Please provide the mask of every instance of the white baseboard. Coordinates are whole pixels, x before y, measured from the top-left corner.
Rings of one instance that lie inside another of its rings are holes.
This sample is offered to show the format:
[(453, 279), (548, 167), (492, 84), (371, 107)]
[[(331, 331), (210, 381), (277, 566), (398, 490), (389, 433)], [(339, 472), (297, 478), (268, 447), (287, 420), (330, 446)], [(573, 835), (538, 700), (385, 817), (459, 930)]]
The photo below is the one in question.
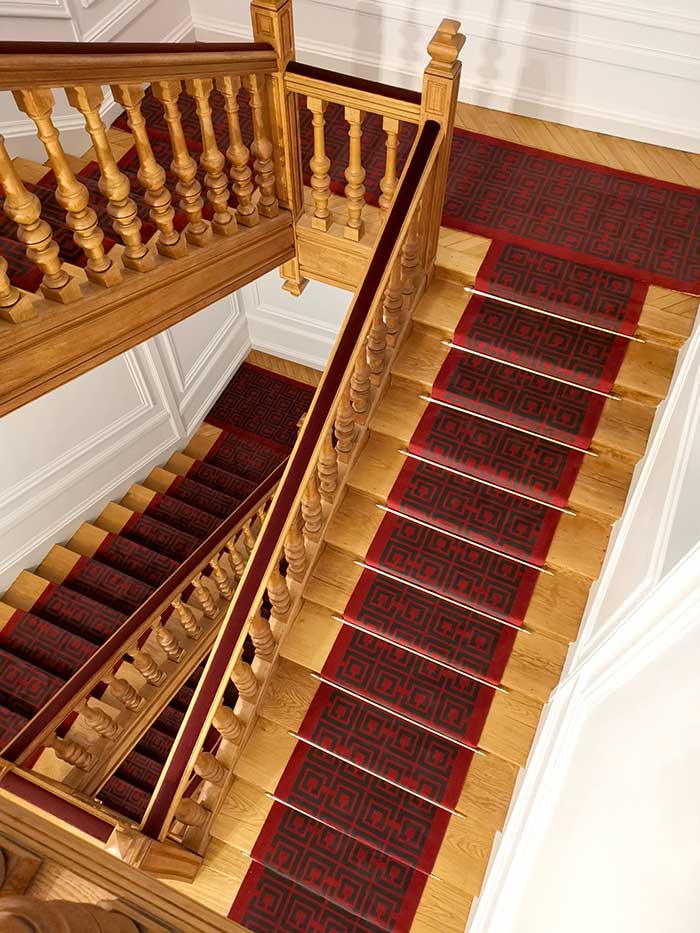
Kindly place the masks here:
[(324, 370), (337, 336), (337, 329), (332, 326), (313, 321), (301, 315), (293, 315), (288, 311), (262, 304), (247, 310), (247, 317), (252, 347), (257, 350), (284, 358), (318, 370)]

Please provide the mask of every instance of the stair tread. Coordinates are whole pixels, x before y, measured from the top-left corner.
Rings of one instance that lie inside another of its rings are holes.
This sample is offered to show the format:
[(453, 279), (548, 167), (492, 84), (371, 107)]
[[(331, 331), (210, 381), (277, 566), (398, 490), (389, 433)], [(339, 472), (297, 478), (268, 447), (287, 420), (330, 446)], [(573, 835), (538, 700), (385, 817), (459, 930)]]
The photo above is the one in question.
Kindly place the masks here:
[(228, 517), (240, 503), (243, 499), (233, 497), (227, 493), (186, 476), (180, 476), (161, 468), (155, 468), (144, 482), (147, 487), (177, 499), (185, 503), (222, 519)]
[(152, 517), (114, 503), (110, 503), (95, 522), (99, 527), (127, 538), (180, 562), (185, 560), (200, 544), (200, 540), (184, 531)]
[(155, 492), (140, 484), (133, 484), (122, 501), (123, 505), (135, 511), (139, 511), (146, 515), (200, 540), (207, 538), (218, 528), (221, 520), (217, 517), (167, 494)]
[(78, 531), (67, 545), (77, 553), (87, 557), (93, 557), (108, 566), (154, 587), (158, 586), (177, 570), (178, 563), (169, 557), (124, 536), (112, 534), (86, 523)]
[(84, 557), (59, 546), (54, 546), (37, 570), (39, 574), (120, 612), (130, 615), (143, 603), (153, 591), (153, 587), (96, 559)]

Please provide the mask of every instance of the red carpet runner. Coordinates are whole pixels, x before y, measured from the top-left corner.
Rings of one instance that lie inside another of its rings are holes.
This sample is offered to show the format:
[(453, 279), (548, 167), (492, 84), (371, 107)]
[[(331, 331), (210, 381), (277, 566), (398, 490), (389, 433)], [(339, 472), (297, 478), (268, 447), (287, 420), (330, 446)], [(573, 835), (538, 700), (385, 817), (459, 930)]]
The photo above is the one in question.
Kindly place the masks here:
[[(555, 260), (564, 278), (541, 276), (541, 255), (493, 245), (481, 283), (490, 290), (506, 281), (524, 297), (535, 296), (552, 314), (534, 313), (494, 299), (472, 297), (457, 327), (454, 343), (431, 389), (431, 401), (410, 442), (410, 453), (388, 497), (389, 509), (365, 556), (365, 568), (343, 612), (344, 624), (321, 672), (323, 681), (300, 728), (297, 746), (274, 792), (275, 802), (252, 851), (252, 864), (228, 916), (257, 933), (279, 931), (408, 930), (481, 737), (496, 686), (501, 679), (577, 472), (593, 435), (628, 344), (641, 309), (646, 289), (631, 280)], [(599, 284), (595, 304), (582, 284), (597, 279)]]

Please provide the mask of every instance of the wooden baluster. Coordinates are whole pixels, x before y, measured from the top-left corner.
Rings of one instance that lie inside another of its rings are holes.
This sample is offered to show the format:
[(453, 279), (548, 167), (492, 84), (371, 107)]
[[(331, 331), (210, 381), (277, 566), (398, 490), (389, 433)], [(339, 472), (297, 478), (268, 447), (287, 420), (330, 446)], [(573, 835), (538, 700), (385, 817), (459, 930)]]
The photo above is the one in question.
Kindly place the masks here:
[(302, 495), (301, 506), (301, 510), (304, 522), (304, 536), (310, 540), (314, 541), (319, 539), (323, 521), (323, 516), (321, 499), (319, 495), (318, 484), (316, 473), (314, 472), (307, 483)]
[(252, 179), (252, 172), (249, 166), (249, 150), (242, 138), (239, 117), (238, 92), (241, 86), (240, 77), (217, 78), (216, 84), (217, 88), (223, 96), (229, 131), (230, 144), (226, 154), (230, 168), (230, 176), (237, 201), (237, 209), (238, 222), (246, 226), (253, 226), (259, 224), (260, 218), (257, 206), (253, 200), (255, 189)]
[(252, 521), (248, 520), (244, 525), (242, 531), (243, 539), (249, 555), (252, 553), (256, 543), (256, 536), (252, 528)]
[(234, 666), (232, 673), (232, 680), (241, 698), (249, 702), (254, 702), (257, 696), (258, 688), (258, 684), (254, 674), (250, 665), (240, 659)]
[(181, 597), (177, 596), (171, 603), (171, 605), (175, 611), (181, 624), (183, 629), (189, 638), (196, 640), (202, 635), (202, 628), (198, 623), (194, 614), (189, 607), (183, 602)]
[(246, 562), (240, 551), (236, 546), (236, 542), (232, 539), (227, 542), (226, 546), (231, 562), (233, 568), (239, 581), (245, 572)]
[(213, 88), (213, 79), (196, 78), (186, 81), (186, 89), (195, 102), (200, 127), (203, 150), (200, 160), (200, 165), (205, 171), (205, 184), (207, 191), (207, 197), (214, 210), (212, 226), (217, 235), (230, 236), (236, 232), (237, 226), (235, 215), (229, 208), (230, 194), (225, 173), (226, 159), (218, 147), (209, 98)]
[(183, 797), (179, 803), (175, 812), (175, 818), (187, 827), (200, 828), (206, 824), (210, 816), (210, 812), (201, 804), (195, 801), (190, 797)]
[(325, 144), (325, 121), (324, 114), (328, 103), (318, 98), (307, 97), (307, 107), (312, 114), (312, 118), (314, 142), (314, 152), (309, 164), (312, 173), (310, 181), (315, 208), (311, 221), (312, 227), (327, 232), (332, 222), (332, 215), (328, 205), (331, 193), (329, 172), (331, 163), (326, 153)]
[(273, 660), (276, 648), (276, 643), (271, 630), (269, 622), (261, 616), (257, 615), (249, 618), (249, 626), (251, 639), (255, 648), (255, 657), (261, 660), (269, 662)]
[(104, 233), (99, 227), (96, 213), (89, 205), (89, 191), (76, 177), (71, 169), (52, 119), (54, 97), (50, 87), (12, 91), (19, 109), (30, 117), (36, 125), (38, 135), (45, 148), (56, 179), (55, 199), (60, 206), (66, 210), (66, 222), (72, 231), (74, 240), (87, 256), (86, 274), (91, 281), (106, 287), (116, 284), (122, 277), (121, 268), (105, 254), (103, 243)]
[(371, 385), (370, 380), (370, 370), (367, 361), (366, 347), (359, 354), (354, 367), (350, 383), (350, 396), (356, 421), (361, 424), (365, 423), (368, 410), (369, 410)]
[(129, 682), (110, 673), (106, 678), (111, 693), (118, 702), (127, 709), (133, 711), (138, 710), (143, 699)]
[(371, 326), (367, 338), (367, 356), (370, 373), (370, 381), (374, 386), (379, 385), (384, 368), (387, 344), (387, 328), (383, 318), (383, 309), (381, 305), (374, 310)]
[(385, 326), (386, 343), (390, 346), (395, 346), (397, 337), (401, 327), (401, 320), (404, 300), (402, 292), (402, 270), (401, 263), (397, 260), (394, 264), (383, 297), (383, 319)]
[(356, 429), (354, 411), (351, 402), (349, 386), (345, 386), (342, 391), (338, 406), (334, 423), (334, 430), (336, 438), (336, 450), (338, 461), (347, 462), (352, 451), (354, 444)]
[(102, 737), (109, 740), (115, 740), (122, 734), (123, 730), (105, 711), (97, 707), (90, 707), (86, 699), (79, 707), (79, 711), (89, 728)]
[(240, 744), (242, 738), (245, 730), (245, 726), (232, 709), (224, 705), (222, 705), (213, 717), (213, 724), (223, 738), (235, 744)]
[(154, 629), (158, 643), (168, 659), (174, 662), (179, 662), (182, 658), (184, 654), (184, 649), (180, 644), (176, 636), (167, 628), (163, 622), (159, 619), (156, 623)]
[(267, 584), (267, 592), (272, 608), (270, 620), (282, 623), (286, 623), (288, 619), (291, 608), (291, 598), (285, 577), (280, 573), (279, 569), (275, 568), (270, 573)]
[(150, 654), (145, 651), (137, 650), (131, 656), (133, 665), (146, 682), (154, 686), (161, 685), (166, 678), (166, 673), (160, 669)]
[(401, 250), (401, 285), (403, 309), (408, 312), (416, 287), (416, 281), (420, 267), (419, 231), (420, 227), (421, 203), (419, 202)]
[(206, 752), (201, 752), (196, 759), (194, 767), (195, 773), (203, 780), (218, 785), (223, 783), (227, 773), (225, 768), (216, 758), (213, 754)]
[(212, 577), (217, 586), (222, 597), (226, 600), (231, 600), (234, 594), (234, 590), (228, 576), (223, 569), (219, 561), (218, 557), (213, 557), (210, 561), (210, 566), (212, 570)]
[(218, 614), (217, 604), (215, 602), (209, 589), (203, 581), (200, 573), (193, 579), (192, 583), (195, 593), (205, 615), (208, 619), (214, 619)]
[(92, 141), (100, 171), (99, 190), (108, 201), (107, 211), (112, 219), (114, 230), (124, 243), (123, 264), (133, 270), (143, 272), (151, 270), (155, 264), (154, 255), (142, 241), (140, 230), (142, 225), (134, 202), (130, 197), (130, 179), (118, 169), (99, 111), (105, 97), (99, 85), (69, 87), (65, 90), (69, 102), (83, 115), (88, 133)]
[(263, 77), (253, 73), (243, 78), (243, 83), (249, 95), (254, 131), (254, 140), (251, 147), (251, 152), (254, 158), (255, 181), (260, 193), (260, 198), (258, 207), (260, 214), (266, 217), (274, 217), (280, 212), (276, 192), (273, 156), (273, 147), (267, 130), (264, 109), (264, 99), (262, 89)]
[(364, 233), (364, 223), (361, 218), (365, 203), (365, 187), (363, 183), (365, 179), (366, 173), (362, 165), (361, 145), (362, 131), (362, 126), (365, 116), (363, 112), (355, 108), (345, 107), (345, 119), (348, 123), (349, 143), (349, 162), (345, 172), (346, 181), (345, 194), (347, 201), (347, 218), (343, 236), (354, 241), (359, 241)]
[(92, 767), (95, 761), (95, 756), (81, 745), (70, 739), (63, 739), (54, 734), (47, 743), (47, 746), (52, 748), (59, 759), (81, 770), (86, 771)]
[(285, 557), (288, 563), (287, 576), (297, 581), (302, 581), (307, 567), (306, 548), (302, 532), (302, 521), (301, 514), (298, 509), (284, 542), (284, 549)]
[(53, 238), (51, 227), (41, 217), (41, 203), (36, 195), (28, 191), (17, 173), (4, 143), (4, 139), (0, 134), (0, 185), (4, 191), (4, 212), (18, 227), (17, 237), (25, 247), (27, 257), (39, 268), (43, 275), (41, 291), (47, 299), (66, 304), (79, 299), (81, 294), (78, 282), (67, 273), (59, 258), (59, 246)]
[(21, 292), (11, 284), (7, 274), (8, 264), (4, 257), (0, 255), (0, 319), (6, 320), (13, 323), (19, 323), (36, 317), (37, 313), (33, 305), (33, 301), (29, 295)]
[(332, 436), (329, 431), (324, 438), (319, 457), (317, 470), (318, 472), (320, 494), (323, 501), (329, 503), (333, 502), (337, 488), (338, 478), (337, 455), (332, 440)]
[(385, 216), (391, 205), (398, 182), (397, 173), (397, 161), (399, 122), (396, 118), (384, 117), (382, 124), (386, 137), (386, 160), (385, 173), (380, 182), (380, 189), (382, 193), (379, 199), (379, 206)]
[(143, 85), (128, 84), (111, 86), (115, 100), (125, 108), (139, 159), (139, 169), (136, 178), (146, 193), (144, 199), (149, 208), (149, 215), (159, 232), (156, 242), (156, 247), (159, 253), (170, 258), (180, 258), (187, 254), (187, 243), (174, 227), (175, 210), (172, 205), (171, 195), (166, 186), (166, 171), (156, 161), (141, 109), (141, 102), (144, 96)]
[(210, 241), (212, 234), (211, 225), (203, 218), (202, 211), (204, 204), (201, 194), (201, 186), (197, 178), (197, 164), (188, 151), (187, 144), (182, 125), (178, 104), (178, 100), (182, 89), (180, 81), (166, 81), (152, 83), (153, 94), (162, 104), (171, 142), (174, 157), (170, 167), (178, 180), (176, 188), (180, 206), (189, 219), (184, 231), (188, 242), (198, 246), (204, 246)]

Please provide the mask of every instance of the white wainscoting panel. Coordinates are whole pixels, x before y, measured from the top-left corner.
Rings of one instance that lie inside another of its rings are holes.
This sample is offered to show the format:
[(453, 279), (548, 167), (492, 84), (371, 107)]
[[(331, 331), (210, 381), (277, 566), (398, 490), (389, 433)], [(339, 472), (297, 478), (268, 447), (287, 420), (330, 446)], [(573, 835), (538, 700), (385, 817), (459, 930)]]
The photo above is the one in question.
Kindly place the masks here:
[(251, 348), (245, 318), (232, 299), (227, 298), (153, 339), (112, 360), (0, 419), (0, 586), (0, 593), (10, 585), (19, 571), (38, 564), (53, 543), (67, 540), (81, 522), (95, 517), (109, 500), (121, 497), (132, 483), (144, 478), (152, 467), (163, 463), (173, 451), (182, 449), (216, 397)]
[[(426, 45), (443, 16), (459, 19), (469, 40), (462, 56), (464, 64), (460, 100), (631, 138), (700, 151), (700, 112), (695, 104), (700, 71), (698, 44), (700, 17), (696, 0), (612, 4), (593, 0), (418, 0), (295, 0), (295, 26), (298, 56), (306, 62), (408, 87), (420, 87), (420, 72), (427, 60)], [(199, 39), (248, 38), (251, 30), (245, 5), (232, 10), (229, 0), (190, 0)]]
[(247, 318), (251, 341), (254, 348), (317, 369), (324, 369), (352, 299), (351, 293), (311, 280), (298, 299), (281, 290), (281, 280), (278, 272), (274, 270), (241, 290), (240, 299)]

